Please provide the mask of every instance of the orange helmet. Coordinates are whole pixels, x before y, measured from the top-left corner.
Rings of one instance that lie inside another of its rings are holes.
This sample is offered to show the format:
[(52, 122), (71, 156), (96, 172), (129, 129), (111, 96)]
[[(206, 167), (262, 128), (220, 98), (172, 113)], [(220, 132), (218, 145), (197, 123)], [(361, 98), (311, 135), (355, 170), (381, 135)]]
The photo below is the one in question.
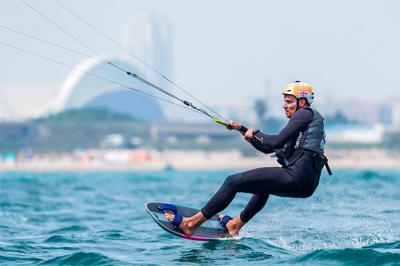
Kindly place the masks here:
[(290, 83), (285, 87), (283, 89), (282, 95), (291, 95), (297, 98), (298, 99), (302, 99), (302, 98), (306, 99), (309, 104), (312, 104), (314, 98), (314, 94), (313, 89), (309, 84), (298, 81), (297, 81)]

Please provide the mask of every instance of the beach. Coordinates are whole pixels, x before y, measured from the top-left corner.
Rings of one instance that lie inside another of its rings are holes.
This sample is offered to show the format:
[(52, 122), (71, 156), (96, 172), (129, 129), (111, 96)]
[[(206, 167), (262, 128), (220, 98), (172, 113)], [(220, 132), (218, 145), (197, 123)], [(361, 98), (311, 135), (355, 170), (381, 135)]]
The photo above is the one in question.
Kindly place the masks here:
[[(18, 156), (12, 160), (6, 160), (0, 161), (0, 171), (158, 171), (166, 169), (183, 170), (223, 170), (227, 169), (240, 170), (262, 167), (275, 166), (279, 166), (275, 158), (271, 158), (271, 155), (245, 156), (241, 154), (239, 150), (217, 151), (173, 150), (160, 151), (148, 149), (128, 150), (119, 149), (117, 150), (90, 150), (71, 153), (56, 153), (25, 156)], [(332, 169), (400, 169), (400, 153), (395, 153), (382, 149), (358, 149), (348, 150), (333, 149), (327, 150), (326, 155), (329, 159), (329, 163)]]

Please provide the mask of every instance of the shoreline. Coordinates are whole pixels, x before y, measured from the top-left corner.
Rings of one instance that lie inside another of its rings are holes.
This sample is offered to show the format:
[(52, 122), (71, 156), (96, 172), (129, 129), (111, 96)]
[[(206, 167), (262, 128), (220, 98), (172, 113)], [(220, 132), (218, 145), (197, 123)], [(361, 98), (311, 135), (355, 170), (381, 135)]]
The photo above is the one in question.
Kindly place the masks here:
[[(18, 158), (14, 161), (6, 161), (0, 162), (0, 172), (105, 172), (138, 171), (163, 171), (167, 170), (188, 171), (223, 170), (241, 170), (252, 169), (262, 167), (280, 167), (275, 158), (271, 158), (270, 155), (263, 155), (251, 157), (245, 157), (238, 150), (224, 151), (187, 151), (171, 150), (162, 152), (151, 150), (91, 150), (83, 152), (71, 154), (72, 153), (43, 155), (27, 159), (25, 158)], [(334, 172), (337, 169), (349, 169), (400, 170), (400, 156), (396, 154), (391, 154), (385, 150), (372, 149), (374, 150), (329, 150), (326, 154), (329, 159), (329, 164)]]

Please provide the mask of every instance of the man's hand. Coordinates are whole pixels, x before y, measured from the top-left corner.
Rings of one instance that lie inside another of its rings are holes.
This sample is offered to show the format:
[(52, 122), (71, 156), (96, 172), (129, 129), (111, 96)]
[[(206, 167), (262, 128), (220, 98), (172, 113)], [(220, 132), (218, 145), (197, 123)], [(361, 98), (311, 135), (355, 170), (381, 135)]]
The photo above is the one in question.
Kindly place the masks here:
[[(233, 129), (239, 130), (242, 129), (242, 125), (240, 123), (230, 120), (232, 121), (229, 121), (228, 125)], [(245, 140), (249, 141), (253, 139), (253, 128), (249, 128), (246, 132), (244, 136)], [(246, 129), (244, 126), (244, 130)]]
[(242, 125), (240, 123), (230, 120), (232, 121), (229, 121), (228, 125), (234, 129), (238, 129), (237, 130), (241, 128)]
[(253, 130), (254, 132), (253, 128), (248, 128), (247, 132), (246, 132), (244, 137), (245, 139), (245, 140), (249, 141), (253, 139)]

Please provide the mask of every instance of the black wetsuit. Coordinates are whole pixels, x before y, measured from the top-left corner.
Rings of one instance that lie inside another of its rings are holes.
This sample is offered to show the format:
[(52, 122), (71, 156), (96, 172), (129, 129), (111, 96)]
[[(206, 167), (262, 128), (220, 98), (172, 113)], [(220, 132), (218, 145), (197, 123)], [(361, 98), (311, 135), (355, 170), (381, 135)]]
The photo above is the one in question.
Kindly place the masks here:
[(302, 132), (308, 132), (308, 128), (313, 120), (314, 114), (314, 110), (307, 108), (303, 108), (294, 113), (287, 124), (278, 135), (270, 135), (259, 132), (254, 134), (255, 137), (250, 142), (255, 148), (264, 153), (272, 153), (281, 148), (285, 148), (284, 152), (288, 162), (287, 166), (277, 167), (264, 167), (228, 176), (218, 191), (201, 210), (204, 216), (208, 219), (225, 209), (231, 203), (237, 192), (242, 192), (254, 194), (240, 215), (241, 220), (245, 223), (247, 222), (264, 207), (268, 199), (269, 195), (274, 195), (286, 197), (306, 198), (312, 195), (318, 185), (322, 169), (324, 165), (323, 152), (318, 152), (307, 149), (299, 148), (299, 141), (300, 137), (306, 135)]

